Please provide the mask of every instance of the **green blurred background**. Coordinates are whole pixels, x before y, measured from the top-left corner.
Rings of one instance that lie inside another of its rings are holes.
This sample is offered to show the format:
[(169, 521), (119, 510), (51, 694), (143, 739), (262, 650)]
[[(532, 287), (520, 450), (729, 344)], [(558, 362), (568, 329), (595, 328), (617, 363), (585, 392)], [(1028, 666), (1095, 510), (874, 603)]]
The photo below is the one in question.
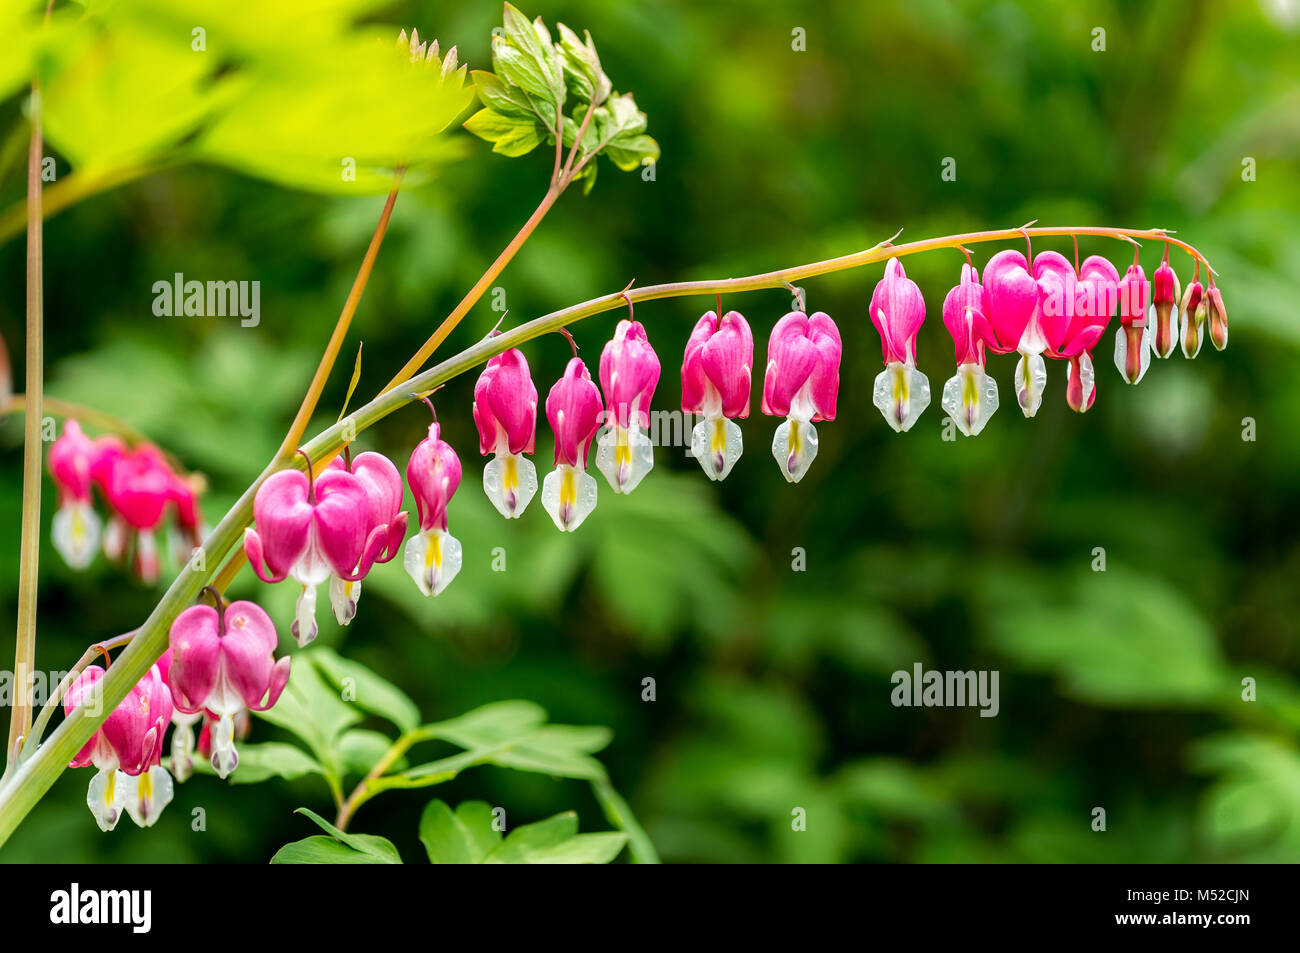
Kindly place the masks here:
[[(439, 417), (466, 470), (449, 519), (466, 552), (463, 573), (439, 599), (423, 600), (397, 563), (375, 569), (350, 629), (323, 618), (321, 640), (394, 680), (434, 719), (516, 696), (540, 702), (557, 722), (610, 725), (615, 741), (601, 756), (667, 862), (1300, 861), (1300, 544), (1300, 364), (1300, 9), (1288, 2), (619, 3), (531, 0), (524, 12), (590, 29), (617, 90), (632, 90), (664, 152), (653, 182), (606, 165), (592, 195), (567, 194), (501, 279), (513, 324), (625, 285), (756, 273), (867, 248), (905, 226), (904, 240), (1028, 222), (1173, 227), (1215, 262), (1233, 326), (1229, 350), (1155, 363), (1137, 389), (1123, 385), (1102, 340), (1096, 407), (1077, 417), (1064, 404), (1064, 365), (1052, 362), (1043, 410), (1027, 422), (1011, 399), (1012, 358), (991, 359), (1004, 404), (980, 438), (943, 441), (938, 395), (954, 361), (938, 310), (963, 261), (955, 251), (907, 259), (929, 309), (918, 352), (936, 399), (909, 435), (893, 434), (870, 402), (881, 351), (866, 308), (879, 266), (805, 282), (809, 305), (837, 319), (845, 342), (838, 420), (820, 428), (821, 454), (803, 484), (786, 485), (766, 449), (775, 422), (756, 413), (743, 426), (748, 450), (728, 481), (714, 486), (679, 448), (659, 449), (654, 472), (630, 498), (602, 489), (595, 515), (572, 537), (558, 535), (536, 500), (521, 522), (502, 521), (482, 496), (469, 374), (438, 395)], [(46, 235), (48, 393), (115, 412), (210, 478), (204, 513), (215, 521), (270, 457), (290, 420), (362, 257), (384, 199), (298, 192), (208, 165), (183, 165), (97, 196), (49, 220)], [(359, 397), (381, 387), (508, 241), (545, 191), (549, 153), (507, 160), (460, 131), (464, 152), (429, 184), (406, 190), (313, 432), (337, 415), (356, 339), (366, 343)], [(186, 782), (156, 828), (99, 834), (84, 805), (89, 772), (67, 772), (0, 854), (0, 861), (265, 861), (281, 844), (313, 832), (293, 807), (330, 808), (319, 778), (224, 789), (210, 776)], [(46, 535), (42, 551), (38, 668), (66, 668), (88, 643), (136, 627), (159, 596), (100, 559), (84, 574), (67, 570)], [(603, 827), (585, 785), (482, 767), (432, 793), (505, 805), (513, 825), (576, 806), (586, 831)], [(242, 329), (235, 318), (155, 318), (151, 286), (178, 271), (191, 278), (261, 281), (261, 325)], [(381, 6), (366, 22), (413, 26), (485, 69), (497, 2), (414, 2)], [(1001, 710), (892, 707), (890, 674), (920, 661), (928, 668), (1000, 670)], [(12, 650), (21, 485), (21, 417), (0, 423), (0, 652)], [(682, 345), (709, 300), (673, 299), (637, 308), (665, 368), (654, 406), (677, 406)], [(415, 824), (428, 792), (393, 792), (361, 809), (353, 829), (388, 836), (413, 860)], [(22, 381), (23, 241), (0, 245), (0, 328)], [(358, 442), (403, 464), (428, 422), (419, 406), (390, 417)], [(4, 101), (3, 208), (23, 197), (22, 96)], [(759, 356), (790, 295), (772, 290), (725, 299), (753, 324)], [(564, 339), (551, 335), (525, 348), (543, 396), (570, 354)], [(244, 574), (232, 590), (288, 620), (293, 594)], [(476, 341), (498, 321), (486, 297), (447, 343), (445, 354)], [(572, 328), (593, 369), (617, 313)], [(1084, 238), (1080, 251), (1129, 261), (1127, 245)], [(542, 422), (536, 464), (549, 471), (552, 438)], [(492, 548), (505, 547), (508, 571), (492, 572)], [(189, 830), (196, 806), (207, 809), (207, 832)], [(792, 808), (807, 809), (807, 831), (791, 830)], [(1106, 808), (1107, 831), (1091, 830), (1093, 808)], [(641, 701), (644, 678), (656, 679), (657, 701)], [(956, 159), (956, 181), (940, 178), (944, 157)], [(1148, 245), (1142, 259), (1149, 275), (1162, 250)], [(1257, 701), (1242, 700), (1244, 677), (1256, 679)], [(806, 51), (791, 50), (794, 28), (806, 30)], [(279, 736), (257, 722), (254, 741)], [(55, 505), (47, 480), (43, 524)]]

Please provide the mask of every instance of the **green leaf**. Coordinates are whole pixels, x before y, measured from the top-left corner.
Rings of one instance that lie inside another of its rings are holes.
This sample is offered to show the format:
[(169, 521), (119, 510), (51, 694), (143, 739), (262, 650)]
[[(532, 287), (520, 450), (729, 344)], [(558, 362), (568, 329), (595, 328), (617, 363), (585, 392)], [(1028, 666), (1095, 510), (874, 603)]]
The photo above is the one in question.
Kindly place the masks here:
[(304, 839), (290, 843), (280, 848), (271, 859), (271, 864), (384, 864), (392, 862), (380, 858), (373, 854), (355, 850), (331, 837), (323, 835), (313, 835)]
[(346, 699), (366, 711), (386, 718), (404, 732), (412, 730), (420, 724), (419, 710), (406, 694), (391, 683), (363, 665), (343, 658), (330, 648), (319, 646), (304, 654), (331, 684), (343, 690)]
[(464, 128), (476, 136), (494, 144), (493, 151), (511, 157), (524, 155), (543, 141), (543, 131), (535, 117), (521, 117), (497, 112), (489, 107), (478, 111), (465, 122)]
[(508, 116), (535, 119), (536, 113), (529, 99), (518, 89), (505, 83), (494, 74), (488, 71), (475, 70), (470, 74), (474, 82), (476, 91), (483, 105), (496, 112)]
[[(338, 747), (339, 756), (343, 767), (346, 772), (358, 775), (366, 775), (391, 748), (394, 741), (381, 733), (364, 729), (354, 729), (343, 734), (339, 740)], [(404, 766), (400, 763), (394, 766), (399, 770)]]
[[(256, 783), (275, 777), (291, 780), (309, 774), (324, 774), (325, 770), (319, 762), (294, 745), (276, 742), (267, 742), (256, 744), (239, 744), (238, 749), (239, 766), (237, 771), (230, 775), (231, 783), (240, 784)], [(196, 768), (207, 763), (201, 759), (196, 759)]]
[(637, 135), (629, 138), (616, 140), (607, 145), (603, 151), (622, 171), (632, 171), (649, 162), (657, 162), (661, 152), (656, 141), (648, 135)]
[(337, 692), (328, 686), (313, 665), (307, 664), (310, 653), (302, 653), (295, 660), (287, 686), (274, 707), (256, 714), (261, 718), (285, 729), (303, 740), (330, 774), (337, 776), (341, 770), (341, 760), (337, 747), (342, 732), (362, 719), (361, 713), (341, 700)]
[(581, 41), (574, 32), (562, 23), (558, 23), (557, 28), (561, 38), (559, 45), (564, 72), (571, 92), (578, 98), (588, 103), (595, 102), (597, 106), (604, 102), (611, 90), (611, 83), (603, 71), (589, 31), (585, 33), (586, 42)]
[[(504, 37), (494, 35), (493, 46), (494, 66), (499, 74), (529, 92), (554, 105), (557, 110), (562, 108), (565, 95), (563, 73), (559, 57), (550, 41), (549, 35), (541, 21), (532, 22), (508, 1), (504, 8)], [(507, 72), (496, 66), (499, 49), (507, 62)], [(511, 73), (524, 78), (529, 85), (518, 81)], [(510, 50), (520, 55), (514, 57)]]
[(445, 802), (435, 799), (427, 803), (420, 820), (419, 835), (432, 864), (482, 863), (501, 841), (501, 834), (494, 826), (495, 818), (491, 808), (485, 801), (462, 802), (453, 813)]
[(296, 812), (310, 819), (330, 835), (334, 839), (354, 851), (372, 858), (373, 860), (352, 862), (363, 862), (393, 864), (403, 863), (395, 846), (385, 838), (374, 835), (353, 834), (342, 831), (312, 811), (306, 808), (299, 808)]
[(428, 726), (427, 730), (432, 734), (466, 748), (490, 746), (521, 736), (533, 728), (544, 723), (547, 717), (544, 709), (534, 703), (520, 700), (493, 703), (480, 707), (460, 716)]
[(611, 862), (626, 844), (628, 835), (616, 832), (577, 834), (578, 820), (575, 811), (560, 813), (545, 820), (517, 828), (509, 833), (503, 842), (487, 856), (484, 863), (501, 864), (602, 864)]

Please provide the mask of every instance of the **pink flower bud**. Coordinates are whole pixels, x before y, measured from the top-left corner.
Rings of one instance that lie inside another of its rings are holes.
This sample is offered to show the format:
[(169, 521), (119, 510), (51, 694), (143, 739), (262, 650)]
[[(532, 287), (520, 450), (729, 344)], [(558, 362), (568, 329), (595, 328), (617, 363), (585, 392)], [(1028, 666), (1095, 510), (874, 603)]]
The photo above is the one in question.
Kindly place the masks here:
[(1179, 284), (1176, 274), (1169, 263), (1166, 250), (1166, 257), (1153, 273), (1152, 284), (1152, 308), (1155, 318), (1153, 345), (1155, 356), (1162, 359), (1171, 356), (1177, 343), (1177, 309), (1180, 292)]
[(479, 431), (481, 453), (532, 453), (534, 449), (538, 395), (531, 379), (526, 359), (518, 349), (510, 349), (490, 359), (476, 383), (474, 390), (473, 416)]
[(682, 409), (684, 413), (701, 414), (707, 417), (747, 418), (750, 410), (751, 379), (754, 350), (752, 332), (744, 317), (736, 311), (729, 311), (719, 323), (716, 312), (709, 311), (698, 321), (687, 343), (682, 368)]
[(427, 438), (419, 443), (411, 454), (406, 471), (408, 484), (416, 501), (420, 531), (407, 541), (404, 552), (404, 567), (424, 595), (438, 595), (461, 569), (462, 553), (459, 541), (447, 533), (447, 505), (459, 486), (462, 474), (460, 461), (452, 447), (440, 437), (440, 426), (436, 421), (430, 424)]
[(1202, 341), (1202, 326), (1207, 316), (1208, 310), (1203, 287), (1199, 281), (1194, 279), (1183, 292), (1179, 307), (1179, 333), (1182, 351), (1185, 357), (1190, 359), (1197, 357)]
[[(155, 664), (108, 716), (70, 763), (71, 767), (93, 766), (99, 769), (89, 786), (87, 803), (102, 830), (112, 830), (124, 807), (139, 826), (150, 826), (172, 797), (171, 777), (159, 766), (163, 736), (173, 714), (173, 696)], [(93, 689), (106, 672), (99, 665), (90, 665), (80, 674), (70, 687), (63, 700), (65, 715), (85, 703), (91, 711), (100, 700)]]
[(218, 720), (212, 736), (211, 762), (218, 775), (225, 778), (239, 764), (234, 742), (233, 718), (246, 709), (261, 711), (274, 706), (289, 679), (291, 661), (289, 657), (273, 658), (279, 640), (271, 619), (258, 605), (247, 601), (235, 601), (218, 610), (208, 605), (195, 605), (182, 612), (173, 623), (169, 633), (171, 658), (167, 674), (177, 710), (190, 715), (207, 711)]
[(599, 377), (611, 423), (620, 427), (646, 429), (649, 425), (649, 413), (653, 395), (660, 377), (660, 362), (648, 341), (644, 326), (638, 321), (625, 319), (618, 323), (614, 336), (604, 347), (599, 364)]
[(1151, 330), (1146, 317), (1150, 295), (1150, 285), (1141, 266), (1136, 263), (1128, 268), (1118, 287), (1119, 316), (1121, 325), (1116, 334), (1115, 364), (1128, 384), (1137, 384), (1145, 373), (1150, 361), (1151, 345)]
[(1211, 341), (1218, 350), (1226, 348), (1228, 337), (1228, 319), (1221, 293), (1211, 278), (1211, 283), (1204, 296), (1206, 303)]
[(555, 435), (555, 465), (581, 466), (585, 468), (591, 443), (599, 426), (603, 410), (600, 392), (592, 381), (584, 362), (579, 357), (573, 357), (568, 363), (564, 375), (550, 390), (546, 403), (546, 414)]
[(924, 299), (916, 283), (907, 278), (902, 263), (896, 258), (891, 258), (885, 268), (884, 276), (874, 289), (870, 309), (871, 319), (881, 337), (884, 364), (897, 363), (915, 365), (917, 335), (925, 317)]
[(371, 504), (359, 479), (345, 470), (328, 468), (314, 481), (301, 471), (289, 468), (271, 475), (258, 490), (254, 500), (254, 527), (245, 531), (245, 551), (256, 574), (265, 582), (275, 583), (291, 577), (303, 587), (291, 631), (302, 646), (316, 637), (315, 588), (329, 579), (331, 573), (347, 580), (362, 579), (387, 543), (387, 535), (377, 530), (368, 535), (367, 515)]
[(774, 416), (791, 416), (806, 422), (830, 421), (835, 418), (842, 344), (838, 330), (833, 320), (823, 312), (817, 312), (810, 317), (802, 312), (790, 312), (780, 319), (774, 327), (769, 340), (768, 356), (761, 409), (764, 414)]
[(996, 340), (986, 314), (985, 293), (979, 279), (978, 270), (966, 263), (962, 268), (960, 282), (948, 292), (943, 305), (943, 321), (954, 341), (956, 362), (959, 366), (963, 364), (974, 363), (984, 368), (986, 358), (985, 351), (986, 344), (996, 345)]

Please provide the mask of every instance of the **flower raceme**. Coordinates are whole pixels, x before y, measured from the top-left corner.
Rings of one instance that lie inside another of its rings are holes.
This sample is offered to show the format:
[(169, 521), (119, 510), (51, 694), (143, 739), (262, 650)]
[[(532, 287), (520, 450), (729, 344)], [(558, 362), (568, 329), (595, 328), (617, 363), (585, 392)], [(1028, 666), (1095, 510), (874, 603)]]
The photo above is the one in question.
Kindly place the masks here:
[[(218, 598), (217, 608), (200, 603), (183, 611), (172, 624), (165, 664), (176, 710), (190, 716), (207, 716), (211, 721), (209, 744), (211, 766), (221, 778), (229, 775), (238, 766), (238, 754), (235, 748), (235, 718), (246, 710), (262, 711), (274, 706), (289, 679), (291, 658), (274, 659), (278, 638), (274, 625), (265, 611), (250, 601), (237, 601), (226, 604)], [(186, 736), (181, 748), (192, 752), (192, 721), (183, 725)]]
[(545, 479), (542, 491), (543, 506), (561, 531), (575, 531), (593, 510), (597, 501), (597, 483), (586, 470), (591, 444), (600, 425), (603, 412), (601, 395), (583, 361), (575, 355), (568, 363), (563, 377), (551, 388), (546, 401), (546, 414), (555, 437), (555, 468)]
[(353, 583), (362, 578), (390, 542), (387, 526), (369, 527), (370, 498), (360, 479), (343, 468), (328, 468), (316, 479), (309, 473), (290, 468), (270, 475), (258, 490), (254, 500), (254, 526), (245, 530), (244, 548), (254, 572), (265, 582), (276, 583), (290, 577), (302, 587), (291, 632), (302, 647), (317, 637), (316, 588), (334, 576)]
[[(132, 450), (117, 436), (105, 435), (91, 441), (74, 418), (66, 421), (62, 435), (51, 444), (48, 466), (58, 491), (59, 503), (52, 525), (52, 542), (71, 568), (82, 569), (90, 564), (102, 538), (104, 553), (116, 561), (131, 552), (133, 569), (143, 581), (153, 583), (161, 571), (155, 532), (170, 511), (175, 510), (177, 532), (174, 548), (178, 563), (184, 561), (201, 540), (202, 522), (197, 496), (201, 480), (176, 474), (156, 447), (146, 444)], [(92, 505), (92, 488), (98, 491), (109, 506), (110, 516), (106, 531)]]
[(523, 455), (534, 453), (538, 398), (525, 357), (518, 349), (509, 349), (489, 360), (475, 386), (472, 412), (480, 437), (480, 452), (484, 455), (493, 454), (494, 458), (485, 465), (483, 479), (485, 493), (498, 511), (508, 519), (519, 518), (536, 493), (538, 485), (535, 466)]
[[(364, 534), (367, 541), (366, 552), (371, 551), (371, 538), (383, 538), (383, 547), (374, 557), (374, 563), (390, 562), (400, 550), (407, 528), (407, 514), (401, 511), (403, 483), (396, 466), (384, 455), (371, 451), (363, 452), (353, 459), (346, 450), (344, 455), (334, 459), (329, 467), (350, 473), (356, 477), (367, 499)], [(347, 625), (354, 618), (363, 578), (371, 567), (357, 565), (354, 569), (357, 579), (344, 578), (336, 573), (331, 574), (329, 591), (332, 610), (338, 624)]]
[(802, 479), (818, 450), (818, 434), (812, 423), (835, 420), (842, 342), (835, 322), (825, 313), (817, 312), (810, 317), (801, 310), (783, 316), (773, 328), (769, 341), (761, 410), (766, 415), (788, 418), (775, 430), (772, 452), (786, 480), (793, 483)]
[(728, 475), (743, 452), (742, 434), (734, 419), (749, 417), (750, 397), (754, 345), (750, 326), (740, 313), (730, 310), (720, 321), (716, 312), (709, 311), (700, 318), (687, 342), (682, 369), (682, 412), (705, 417), (692, 431), (691, 451), (711, 480), (720, 481)]
[[(124, 808), (139, 827), (151, 826), (173, 796), (172, 778), (160, 764), (163, 736), (173, 714), (172, 694), (158, 667), (154, 665), (109, 715), (70, 763), (71, 767), (93, 766), (98, 769), (88, 788), (87, 803), (100, 828), (105, 831), (113, 830)], [(83, 705), (92, 711), (99, 700), (94, 687), (105, 675), (105, 668), (91, 664), (73, 681), (63, 700), (65, 714)]]
[(599, 364), (599, 377), (605, 405), (605, 424), (596, 437), (596, 464), (616, 493), (629, 494), (653, 467), (653, 445), (648, 435), (650, 406), (660, 377), (661, 365), (641, 322), (625, 318), (617, 325), (614, 336), (604, 347)]
[(416, 446), (411, 455), (406, 470), (407, 480), (416, 501), (420, 530), (407, 541), (404, 552), (404, 567), (424, 595), (438, 595), (459, 572), (462, 564), (462, 550), (460, 542), (448, 533), (447, 505), (459, 486), (462, 475), (461, 463), (453, 448), (440, 436), (440, 427), (436, 420), (430, 424), (427, 437)]

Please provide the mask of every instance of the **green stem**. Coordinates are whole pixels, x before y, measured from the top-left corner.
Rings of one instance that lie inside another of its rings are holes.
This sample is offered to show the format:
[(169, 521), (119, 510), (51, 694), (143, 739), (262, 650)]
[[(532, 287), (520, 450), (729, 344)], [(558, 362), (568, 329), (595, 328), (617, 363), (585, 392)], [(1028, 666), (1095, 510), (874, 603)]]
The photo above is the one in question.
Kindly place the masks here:
[[(531, 320), (499, 335), (485, 339), (408, 380), (405, 387), (387, 390), (314, 438), (303, 447), (314, 463), (330, 460), (344, 448), (343, 433), (358, 434), (412, 401), (417, 393), (425, 393), (509, 349), (593, 315), (626, 307), (629, 298), (635, 303), (665, 298), (783, 288), (794, 281), (878, 263), (892, 257), (985, 242), (1019, 240), (1026, 232), (1038, 236), (1098, 235), (1109, 238), (1167, 240), (1164, 231), (1105, 228), (1042, 227), (1026, 229), (1015, 228), (957, 235), (897, 245), (886, 243), (845, 256), (743, 278), (668, 283), (607, 294)], [(88, 716), (83, 708), (74, 709), (40, 748), (0, 788), (0, 842), (1, 846), (102, 722), (166, 649), (169, 625), (196, 597), (213, 572), (194, 570), (192, 560), (173, 582), (132, 641), (101, 680), (104, 704), (98, 716)], [(204, 541), (207, 565), (216, 565), (241, 543), (244, 528), (251, 522), (254, 497), (263, 480), (280, 467), (272, 463), (245, 492)], [(1208, 266), (1203, 256), (1191, 246), (1168, 239)], [(297, 459), (288, 465), (304, 467)]]
[(27, 226), (27, 287), (25, 387), (28, 410), (25, 418), (23, 484), (17, 624), (14, 672), (14, 700), (6, 749), (7, 760), (6, 775), (12, 770), (22, 741), (29, 733), (32, 716), (31, 677), (34, 672), (40, 534), (42, 442), (41, 433), (43, 382), (43, 236), (41, 167), (42, 158), (41, 103), (39, 87), (33, 83), (31, 97), (31, 127), (28, 163)]
[(660, 859), (652, 842), (624, 799), (607, 780), (592, 783), (593, 792), (607, 820), (628, 835), (628, 849), (632, 862), (638, 864), (660, 864)]

